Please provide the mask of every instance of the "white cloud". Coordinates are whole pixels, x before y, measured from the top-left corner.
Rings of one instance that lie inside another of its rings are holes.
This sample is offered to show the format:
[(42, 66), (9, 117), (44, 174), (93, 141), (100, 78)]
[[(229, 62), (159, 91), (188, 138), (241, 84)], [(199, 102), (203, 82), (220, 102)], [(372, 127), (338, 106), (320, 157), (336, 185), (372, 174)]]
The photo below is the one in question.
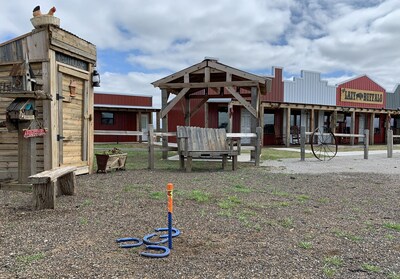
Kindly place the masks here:
[(144, 95), (153, 96), (153, 106), (160, 108), (161, 106), (160, 90), (158, 88), (154, 88), (150, 83), (159, 79), (167, 75), (167, 73), (159, 74), (146, 74), (138, 72), (130, 72), (126, 74), (119, 74), (106, 72), (101, 75), (101, 87), (95, 89), (96, 92), (107, 93), (127, 94), (132, 95)]
[[(251, 72), (270, 71), (272, 66), (282, 66), (284, 70), (294, 74), (299, 73), (302, 69), (323, 72), (349, 72), (355, 75), (367, 74), (390, 91), (399, 81), (400, 74), (398, 48), (400, 37), (400, 1), (396, 0), (381, 1), (377, 0), (284, 0), (276, 1), (254, 0), (192, 0), (148, 0), (82, 1), (75, 0), (47, 2), (42, 0), (37, 2), (45, 12), (54, 4), (57, 9), (56, 16), (61, 19), (61, 27), (95, 44), (99, 50), (110, 51), (121, 51), (128, 53), (126, 59), (133, 66), (124, 73), (111, 73), (106, 66), (120, 61), (99, 61), (103, 67), (101, 91), (120, 92), (144, 94), (159, 94), (150, 83), (162, 77), (201, 61), (206, 56), (218, 57), (222, 63)], [(2, 3), (3, 14), (0, 18), (0, 38), (5, 38), (11, 34), (15, 37), (31, 31), (32, 27), (29, 21), (35, 4), (31, 6), (22, 0)], [(144, 69), (146, 73), (140, 73), (136, 68)]]

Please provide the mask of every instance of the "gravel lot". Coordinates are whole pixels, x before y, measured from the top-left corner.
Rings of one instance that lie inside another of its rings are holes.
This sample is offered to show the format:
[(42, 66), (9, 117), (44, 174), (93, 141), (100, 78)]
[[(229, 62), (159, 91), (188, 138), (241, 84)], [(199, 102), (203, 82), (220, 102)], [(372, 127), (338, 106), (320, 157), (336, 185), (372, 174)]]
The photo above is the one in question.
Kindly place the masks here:
[[(371, 156), (369, 160), (348, 157), (342, 161), (340, 156), (329, 162), (319, 162), (314, 159), (300, 160), (266, 161), (260, 169), (240, 163), (236, 172), (196, 168), (191, 174), (175, 170), (134, 170), (79, 176), (77, 195), (58, 197), (56, 210), (33, 211), (30, 207), (31, 193), (0, 192), (0, 278), (351, 278), (400, 278), (400, 194), (398, 169), (392, 163), (390, 168)], [(174, 226), (181, 230), (181, 236), (174, 238), (173, 249), (168, 257), (159, 259), (142, 257), (138, 254), (146, 248), (120, 249), (114, 240), (121, 237), (141, 237), (167, 225), (166, 198), (165, 188), (168, 182), (174, 183)], [(364, 172), (357, 168), (363, 163), (371, 165), (372, 170), (363, 165)], [(399, 162), (393, 157), (390, 162)]]

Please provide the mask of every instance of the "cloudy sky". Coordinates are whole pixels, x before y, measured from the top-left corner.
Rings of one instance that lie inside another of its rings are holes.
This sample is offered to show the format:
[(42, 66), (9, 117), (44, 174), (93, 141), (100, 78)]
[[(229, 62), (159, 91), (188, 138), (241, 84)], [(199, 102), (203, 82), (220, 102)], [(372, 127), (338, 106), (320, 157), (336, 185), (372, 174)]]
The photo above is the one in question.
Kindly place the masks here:
[(285, 79), (300, 75), (300, 70), (321, 71), (323, 79), (334, 85), (365, 73), (391, 93), (400, 81), (400, 0), (394, 0), (236, 0), (115, 0), (111, 1), (99, 0), (37, 1), (15, 0), (2, 2), (2, 14), (0, 18), (0, 43), (26, 33), (33, 28), (29, 20), (32, 16), (32, 9), (39, 4), (44, 13), (54, 5), (57, 9), (55, 15), (61, 19), (61, 27), (96, 45), (98, 53), (98, 69), (101, 74), (101, 88), (96, 88), (96, 92), (103, 92), (146, 95), (153, 95), (153, 106), (160, 107), (160, 92), (149, 83), (201, 61), (207, 56), (218, 58), (221, 63), (260, 75), (271, 75), (273, 66), (283, 67)]

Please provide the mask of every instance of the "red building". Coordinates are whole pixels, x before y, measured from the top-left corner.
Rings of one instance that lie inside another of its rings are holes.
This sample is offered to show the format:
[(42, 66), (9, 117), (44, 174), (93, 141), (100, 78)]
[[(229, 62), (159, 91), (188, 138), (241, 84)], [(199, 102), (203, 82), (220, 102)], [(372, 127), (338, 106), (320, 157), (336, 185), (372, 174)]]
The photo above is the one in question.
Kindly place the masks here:
[(153, 123), (154, 118), (153, 114), (159, 112), (160, 110), (153, 107), (152, 100), (152, 96), (128, 95), (105, 93), (94, 93), (94, 127), (95, 131), (94, 142), (111, 143), (147, 141), (147, 137), (140, 138), (136, 136), (118, 135), (98, 135), (99, 131), (146, 131), (149, 124)]

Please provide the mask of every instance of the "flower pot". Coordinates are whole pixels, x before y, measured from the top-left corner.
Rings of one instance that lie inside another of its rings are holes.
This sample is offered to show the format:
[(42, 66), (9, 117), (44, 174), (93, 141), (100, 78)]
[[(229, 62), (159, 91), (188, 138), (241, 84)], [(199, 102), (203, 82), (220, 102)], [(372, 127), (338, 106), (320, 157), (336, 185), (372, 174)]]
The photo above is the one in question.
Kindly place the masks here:
[(97, 172), (103, 172), (105, 173), (113, 169), (120, 170), (125, 170), (125, 166), (127, 155), (127, 153), (124, 153), (120, 154), (95, 154), (97, 163)]

